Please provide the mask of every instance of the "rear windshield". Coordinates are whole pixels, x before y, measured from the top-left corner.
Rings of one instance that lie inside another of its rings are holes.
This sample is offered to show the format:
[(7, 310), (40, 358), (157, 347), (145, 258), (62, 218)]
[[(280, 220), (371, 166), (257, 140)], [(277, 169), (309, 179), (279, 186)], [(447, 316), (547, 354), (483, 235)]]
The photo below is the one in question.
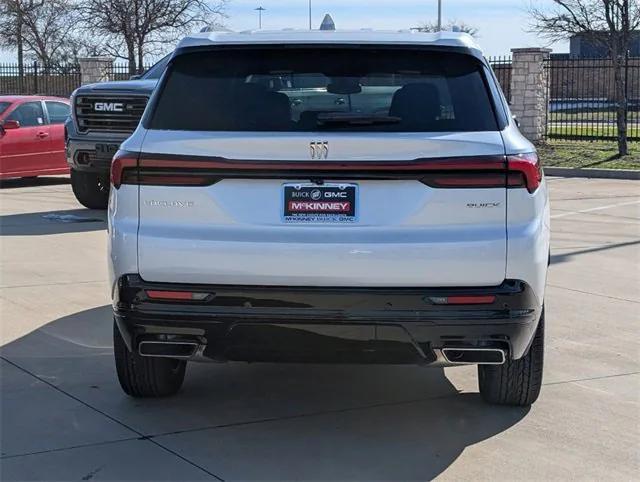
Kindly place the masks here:
[(262, 49), (234, 49), (193, 53), (177, 57), (173, 62), (147, 128), (164, 130), (219, 131), (302, 131), (448, 132), (498, 130), (490, 99), (479, 61), (464, 54), (415, 50), (359, 48), (266, 48)]

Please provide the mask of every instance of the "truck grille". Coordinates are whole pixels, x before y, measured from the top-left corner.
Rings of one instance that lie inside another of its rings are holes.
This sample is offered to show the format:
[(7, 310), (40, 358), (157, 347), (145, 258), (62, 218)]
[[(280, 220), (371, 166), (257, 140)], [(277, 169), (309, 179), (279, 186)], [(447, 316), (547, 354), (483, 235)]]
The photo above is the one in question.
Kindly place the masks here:
[(149, 98), (145, 96), (100, 96), (94, 95), (88, 96), (78, 95), (75, 100), (75, 114), (79, 132), (100, 131), (131, 133), (135, 130), (141, 118)]

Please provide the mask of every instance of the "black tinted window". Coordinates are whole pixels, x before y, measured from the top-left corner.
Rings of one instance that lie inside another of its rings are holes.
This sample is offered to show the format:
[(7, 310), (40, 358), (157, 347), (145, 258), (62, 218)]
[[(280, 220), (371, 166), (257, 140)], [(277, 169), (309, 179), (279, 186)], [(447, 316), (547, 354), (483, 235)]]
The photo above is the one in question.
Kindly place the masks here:
[(464, 54), (410, 50), (386, 49), (315, 48), (278, 49), (237, 49), (189, 54), (175, 58), (148, 127), (156, 129), (213, 131), (353, 131), (408, 132), (481, 131), (498, 130), (479, 61)]
[(12, 103), (6, 102), (0, 102), (0, 114), (2, 114), (11, 104)]
[(37, 101), (38, 102), (30, 102), (22, 104), (16, 108), (13, 112), (11, 112), (7, 118), (9, 120), (15, 120), (19, 122), (21, 127), (30, 127), (42, 125), (44, 124), (44, 114), (41, 102)]
[(167, 55), (159, 61), (143, 74), (140, 78), (147, 80), (152, 80), (159, 79), (163, 74), (168, 62), (170, 55)]
[(60, 102), (50, 101), (46, 101), (46, 105), (49, 117), (50, 123), (53, 124), (57, 124), (64, 123), (67, 118), (70, 114), (70, 108), (67, 104)]

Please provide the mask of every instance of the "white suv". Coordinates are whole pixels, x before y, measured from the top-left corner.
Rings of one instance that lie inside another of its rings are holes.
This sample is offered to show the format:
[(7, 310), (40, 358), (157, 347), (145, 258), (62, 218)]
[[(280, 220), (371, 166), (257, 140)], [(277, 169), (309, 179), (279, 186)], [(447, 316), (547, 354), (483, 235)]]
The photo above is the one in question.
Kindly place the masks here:
[(471, 37), (455, 33), (284, 31), (280, 32), (204, 33), (183, 40), (173, 55), (135, 133), (124, 143), (113, 160), (109, 223), (116, 366), (121, 385), (131, 396), (162, 396), (178, 392), (189, 360), (422, 364), (436, 366), (479, 364), (479, 389), (487, 402), (528, 406), (538, 397), (542, 379), (544, 318), (543, 305), (549, 249), (549, 210), (546, 184), (533, 146), (519, 132), (491, 69)]

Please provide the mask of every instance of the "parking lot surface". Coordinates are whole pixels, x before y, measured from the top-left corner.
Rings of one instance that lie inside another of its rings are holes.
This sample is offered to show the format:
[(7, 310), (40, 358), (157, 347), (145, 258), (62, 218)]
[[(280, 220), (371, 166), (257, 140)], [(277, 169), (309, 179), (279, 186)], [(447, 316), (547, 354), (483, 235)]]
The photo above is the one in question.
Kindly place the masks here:
[(242, 364), (190, 364), (183, 390), (174, 399), (136, 400), (126, 397), (118, 386), (113, 362), (109, 290), (107, 283), (105, 213), (83, 209), (75, 202), (66, 178), (51, 178), (34, 181), (10, 181), (0, 184), (1, 429), (0, 480), (425, 480), (435, 478), (444, 480), (637, 479), (640, 465), (640, 182), (551, 178), (552, 218), (552, 260), (547, 295), (547, 354), (541, 398), (531, 409), (493, 407), (483, 404), (478, 394), (475, 367), (442, 369), (398, 366), (349, 366)]

